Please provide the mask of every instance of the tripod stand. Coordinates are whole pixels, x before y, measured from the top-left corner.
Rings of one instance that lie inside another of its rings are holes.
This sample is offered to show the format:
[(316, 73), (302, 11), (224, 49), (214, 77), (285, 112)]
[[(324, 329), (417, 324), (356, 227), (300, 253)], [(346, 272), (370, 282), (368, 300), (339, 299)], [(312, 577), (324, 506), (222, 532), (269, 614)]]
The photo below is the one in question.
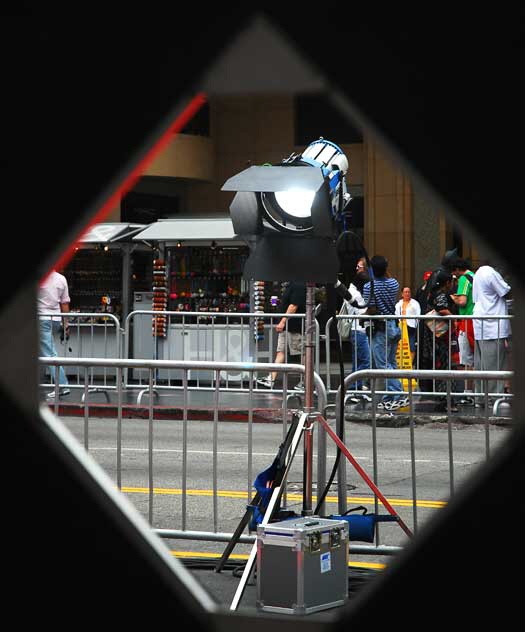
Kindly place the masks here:
[[(318, 420), (337, 446), (389, 512), (393, 516), (407, 535), (411, 537), (412, 533), (348, 450), (341, 439), (334, 432), (320, 413), (315, 413), (313, 405), (314, 383), (314, 283), (308, 283), (306, 299), (305, 350), (305, 405), (303, 411), (298, 412), (277, 457), (281, 466), (272, 484), (272, 492), (260, 525), (265, 526), (271, 521), (282, 495), (288, 474), (301, 439), (304, 433), (303, 490), (303, 516), (313, 515), (312, 503), (313, 473), (313, 421)], [(254, 543), (229, 610), (236, 610), (239, 604), (252, 571), (257, 553), (257, 543)], [(216, 568), (217, 573), (221, 570), (229, 555), (249, 521), (252, 511), (248, 509), (237, 528), (220, 561)], [(252, 502), (252, 508), (260, 504), (261, 497), (258, 491)]]

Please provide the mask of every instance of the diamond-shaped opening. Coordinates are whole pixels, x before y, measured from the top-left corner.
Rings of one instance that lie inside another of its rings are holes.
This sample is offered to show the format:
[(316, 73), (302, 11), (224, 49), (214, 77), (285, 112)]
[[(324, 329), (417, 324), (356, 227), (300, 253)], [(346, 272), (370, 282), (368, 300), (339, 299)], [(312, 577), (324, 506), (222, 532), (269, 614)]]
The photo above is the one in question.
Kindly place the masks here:
[[(220, 191), (223, 181), (249, 164), (275, 163), (321, 136), (340, 144), (349, 158), (348, 186), (353, 198), (351, 227), (363, 241), (369, 255), (382, 254), (389, 260), (389, 273), (416, 295), (426, 272), (437, 268), (445, 252), (455, 248), (475, 272), (490, 254), (472, 228), (434, 193), (408, 157), (401, 157), (368, 119), (328, 84), (311, 65), (297, 55), (266, 23), (256, 23), (238, 38), (211, 69), (199, 87), (203, 92), (184, 112), (198, 111), (202, 120), (183, 117), (174, 124), (183, 135), (175, 137), (172, 129), (162, 136), (146, 160), (138, 161), (131, 173), (94, 218), (95, 230), (113, 219), (132, 233), (136, 225), (147, 225), (188, 215), (207, 217), (227, 216), (232, 195)], [(472, 408), (449, 419), (425, 417), (423, 407), (416, 429), (377, 428), (378, 488), (385, 486), (393, 507), (411, 528), (421, 528), (441, 511), (449, 496), (508, 435), (512, 417), (507, 402), (499, 402), (498, 425)], [(97, 326), (107, 322), (109, 315), (126, 316), (134, 307), (132, 292), (147, 293), (151, 278), (138, 279), (139, 270), (146, 274), (147, 265), (166, 254), (164, 241), (110, 242), (103, 236), (94, 247), (84, 236), (58, 261), (70, 283), (73, 310), (101, 311)], [(246, 498), (236, 498), (238, 482), (231, 471), (220, 483), (233, 493), (224, 492), (217, 501), (224, 516), (214, 530), (233, 532), (244, 510)], [(122, 273), (122, 256), (133, 243), (135, 272), (125, 269), (127, 291), (116, 286), (113, 297), (108, 289), (90, 287), (92, 295), (84, 294), (82, 276), (92, 287), (93, 278)], [(374, 469), (369, 425), (352, 425), (364, 417), (360, 411), (349, 410), (347, 432), (364, 438), (357, 459), (370, 474)], [(364, 479), (348, 464), (349, 505), (366, 504), (373, 512), (374, 500)], [(180, 501), (177, 489), (168, 489), (168, 481), (180, 476), (166, 478), (166, 488), (157, 493), (169, 501), (152, 523), (156, 529), (171, 529), (173, 524), (173, 503)], [(223, 545), (193, 541), (189, 554), (183, 540), (167, 540), (170, 550), (196, 558), (221, 553)], [(381, 546), (405, 546), (406, 535), (393, 524), (381, 528)], [(210, 531), (207, 504), (196, 510), (194, 530)], [(385, 564), (385, 557), (371, 552), (362, 557), (350, 557), (374, 569)], [(253, 59), (254, 41), (268, 53), (266, 60)], [(206, 478), (190, 492), (197, 498), (205, 498)], [(104, 447), (91, 452), (115, 476), (112, 466), (103, 460)], [(234, 552), (244, 558), (250, 552), (250, 545), (239, 543)], [(194, 446), (194, 458), (202, 463), (208, 450)], [(454, 459), (448, 460), (452, 429), (462, 429), (454, 435)], [(170, 234), (168, 250), (186, 245)], [(231, 458), (226, 439), (220, 438), (219, 451)], [(329, 492), (330, 513), (337, 513), (333, 490)], [(138, 487), (129, 482), (127, 491), (134, 502)], [(77, 419), (69, 424), (81, 438), (82, 432)], [(148, 506), (140, 499), (136, 507), (147, 516)], [(392, 449), (393, 436), (404, 445)], [(328, 464), (331, 468), (335, 452), (332, 445)], [(213, 244), (193, 245), (189, 247), (210, 249)], [(254, 435), (264, 441), (263, 433), (254, 429)], [(222, 588), (212, 587), (227, 601)], [(335, 365), (335, 346), (331, 346), (331, 358)], [(501, 351), (510, 353), (510, 346), (505, 343)], [(256, 463), (265, 466), (267, 454)], [(294, 471), (295, 480), (300, 480), (300, 470)], [(290, 505), (299, 502), (290, 495)], [(273, 452), (267, 445), (261, 452)], [(478, 432), (483, 423), (486, 433)], [(505, 278), (509, 271), (500, 269)]]

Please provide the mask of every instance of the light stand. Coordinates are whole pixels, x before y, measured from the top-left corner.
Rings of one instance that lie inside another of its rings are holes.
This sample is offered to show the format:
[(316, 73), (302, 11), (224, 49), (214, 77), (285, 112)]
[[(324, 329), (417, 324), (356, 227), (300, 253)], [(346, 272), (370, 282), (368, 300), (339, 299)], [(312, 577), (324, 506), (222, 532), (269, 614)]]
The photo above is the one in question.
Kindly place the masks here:
[[(252, 166), (228, 179), (221, 190), (236, 192), (229, 209), (235, 234), (249, 244), (250, 254), (244, 269), (244, 278), (248, 280), (275, 281), (301, 281), (306, 283), (304, 362), (304, 409), (298, 413), (300, 420), (294, 431), (292, 443), (287, 448), (285, 474), (276, 481), (261, 524), (265, 526), (270, 522), (286, 483), (286, 478), (297, 448), (303, 434), (303, 517), (313, 516), (312, 494), (313, 488), (313, 433), (315, 421), (319, 420), (325, 430), (391, 512), (391, 507), (356, 462), (339, 438), (331, 434), (331, 429), (321, 414), (314, 411), (314, 343), (315, 316), (314, 293), (315, 283), (333, 283), (337, 278), (340, 266), (336, 238), (346, 227), (345, 209), (350, 199), (345, 180), (348, 162), (342, 150), (335, 144), (322, 138), (312, 143), (299, 155), (293, 154), (278, 165)], [(253, 567), (257, 550), (257, 542), (253, 547), (230, 609), (236, 610)], [(240, 524), (223, 557), (230, 553), (243, 527)], [(320, 442), (326, 440), (324, 432), (319, 434)], [(402, 527), (402, 520), (395, 514)], [(293, 194), (290, 198), (282, 193)], [(305, 198), (311, 200), (305, 205)], [(246, 515), (241, 524), (245, 525)], [(301, 195), (302, 202), (296, 196)]]
[(308, 415), (305, 429), (304, 442), (303, 481), (303, 505), (302, 516), (313, 515), (312, 495), (313, 487), (313, 424), (310, 416), (314, 411), (314, 350), (315, 346), (314, 337), (314, 313), (315, 309), (314, 298), (315, 283), (307, 283), (306, 290), (305, 335), (305, 374), (304, 379), (305, 387), (304, 412)]

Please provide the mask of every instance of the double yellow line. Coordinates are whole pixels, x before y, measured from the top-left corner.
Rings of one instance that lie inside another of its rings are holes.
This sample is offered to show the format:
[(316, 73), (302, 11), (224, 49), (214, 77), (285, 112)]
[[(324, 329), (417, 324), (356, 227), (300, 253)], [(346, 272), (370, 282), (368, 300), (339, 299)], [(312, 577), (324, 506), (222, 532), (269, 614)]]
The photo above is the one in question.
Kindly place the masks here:
[[(174, 557), (184, 559), (192, 558), (207, 559), (218, 559), (222, 557), (222, 553), (195, 552), (187, 551), (170, 551)], [(380, 570), (386, 568), (386, 564), (359, 562), (349, 562), (347, 567), (363, 568), (367, 568)], [(249, 556), (248, 554), (230, 554), (228, 559), (247, 560)]]
[[(250, 500), (253, 496), (249, 496), (246, 491), (230, 490), (217, 490), (217, 496), (223, 498), (241, 499), (245, 501)], [(417, 500), (415, 505), (419, 508), (438, 509), (442, 508), (446, 505), (446, 501)], [(184, 490), (176, 488), (153, 488), (153, 493), (157, 495), (168, 495), (181, 496)], [(186, 496), (212, 497), (214, 493), (213, 490), (205, 489), (186, 489)], [(374, 497), (354, 497), (350, 496), (346, 498), (348, 503), (356, 503), (366, 505), (374, 505)], [(413, 499), (393, 499), (387, 498), (388, 502), (393, 506), (402, 507), (413, 507)], [(150, 494), (149, 488), (139, 487), (122, 487), (121, 492), (127, 493)], [(287, 493), (287, 499), (293, 501), (302, 501), (302, 494), (292, 493)], [(338, 503), (338, 498), (333, 496), (326, 496), (326, 503)], [(315, 495), (312, 500), (316, 500)]]

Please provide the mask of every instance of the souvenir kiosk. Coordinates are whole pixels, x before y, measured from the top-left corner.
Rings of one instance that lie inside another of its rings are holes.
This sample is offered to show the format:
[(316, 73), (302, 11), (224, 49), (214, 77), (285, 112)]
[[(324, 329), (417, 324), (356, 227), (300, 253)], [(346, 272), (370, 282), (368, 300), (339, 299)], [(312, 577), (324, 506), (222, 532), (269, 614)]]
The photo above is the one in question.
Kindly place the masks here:
[[(149, 245), (132, 241), (132, 237), (145, 228), (145, 224), (115, 223), (99, 223), (90, 228), (79, 241), (72, 258), (62, 271), (68, 282), (71, 301), (70, 308), (72, 315), (69, 321), (69, 340), (56, 338), (55, 342), (58, 353), (66, 357), (76, 357), (119, 358), (121, 349), (121, 328), (130, 309), (132, 293), (151, 286), (153, 252)], [(90, 375), (107, 376), (109, 370), (92, 368)], [(77, 376), (79, 370), (75, 367), (68, 367), (68, 376)], [(87, 315), (75, 317), (74, 313)]]
[[(159, 220), (135, 235), (132, 240), (146, 242), (157, 249), (157, 255), (153, 262), (152, 286), (148, 292), (134, 292), (132, 319), (132, 352), (134, 358), (211, 361), (268, 361), (274, 350), (264, 349), (265, 335), (264, 324), (255, 318), (240, 316), (247, 313), (278, 311), (277, 301), (272, 300), (272, 288), (265, 288), (263, 283), (243, 279), (243, 267), (249, 252), (246, 243), (236, 236), (229, 216), (167, 219)], [(212, 372), (189, 371), (189, 380), (196, 379), (201, 383), (213, 380)], [(158, 380), (180, 380), (183, 372), (171, 371), (159, 371)], [(223, 379), (241, 382), (245, 375), (221, 375)], [(160, 311), (159, 317), (150, 312)], [(164, 312), (177, 312), (168, 316)]]

